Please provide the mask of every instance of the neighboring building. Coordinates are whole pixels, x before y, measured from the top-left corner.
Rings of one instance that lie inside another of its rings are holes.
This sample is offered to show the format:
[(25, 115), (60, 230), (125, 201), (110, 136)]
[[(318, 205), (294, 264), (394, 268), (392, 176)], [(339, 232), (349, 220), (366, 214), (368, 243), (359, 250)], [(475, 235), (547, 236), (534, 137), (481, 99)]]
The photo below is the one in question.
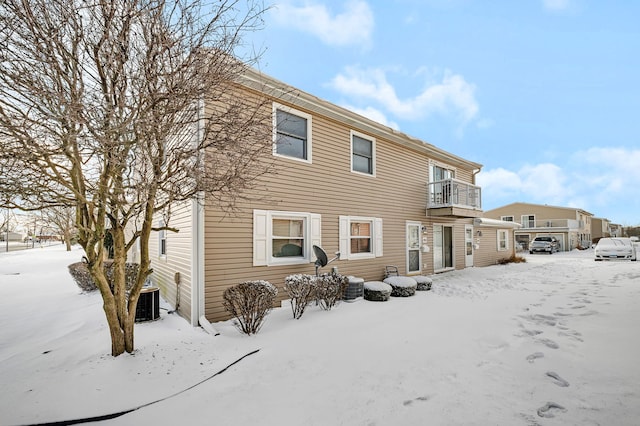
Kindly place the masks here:
[[(474, 183), (481, 164), (464, 159), (251, 70), (244, 76), (243, 86), (247, 93), (268, 93), (273, 99), (274, 144), (273, 155), (277, 173), (263, 176), (261, 186), (268, 189), (261, 197), (239, 205), (235, 216), (191, 201), (172, 210), (171, 226), (180, 229), (178, 233), (160, 232), (151, 240), (152, 279), (168, 302), (179, 304), (179, 312), (195, 325), (204, 313), (211, 322), (229, 318), (222, 304), (222, 294), (226, 288), (247, 280), (267, 280), (279, 287), (281, 299), (286, 298), (282, 286), (286, 276), (299, 273), (314, 274), (313, 245), (321, 246), (331, 257), (339, 250), (341, 258), (320, 271), (325, 273), (335, 266), (341, 273), (375, 281), (383, 278), (385, 266), (394, 264), (403, 275), (432, 274), (470, 267), (492, 265), (515, 254), (513, 231), (518, 224), (482, 218), (481, 189)], [(277, 143), (286, 135), (289, 145)]]
[(621, 237), (625, 235), (625, 232), (623, 226), (619, 224), (615, 224), (611, 223), (610, 226), (610, 232), (612, 237)]
[(19, 241), (22, 242), (26, 236), (26, 234), (15, 232), (10, 231), (8, 232), (1, 232), (0, 235), (0, 241), (7, 241), (7, 236), (9, 242), (15, 242)]
[(515, 238), (518, 244), (522, 245), (523, 249), (527, 250), (530, 242), (537, 236), (552, 236), (558, 239), (561, 251), (567, 251), (577, 248), (587, 248), (591, 246), (592, 214), (579, 208), (563, 207), (517, 202), (484, 212), (486, 217), (519, 223), (523, 226), (515, 232)]
[(591, 221), (591, 232), (592, 242), (597, 242), (600, 238), (607, 237), (612, 237), (612, 227), (611, 222), (607, 219), (603, 218), (599, 218), (593, 217)]

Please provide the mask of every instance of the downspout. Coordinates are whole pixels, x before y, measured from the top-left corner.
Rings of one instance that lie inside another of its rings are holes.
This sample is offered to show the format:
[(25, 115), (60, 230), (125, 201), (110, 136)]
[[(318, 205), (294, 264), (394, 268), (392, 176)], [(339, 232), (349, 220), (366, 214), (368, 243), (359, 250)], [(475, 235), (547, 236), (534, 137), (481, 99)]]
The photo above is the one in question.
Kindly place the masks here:
[[(191, 289), (191, 310), (190, 321), (193, 326), (198, 326), (200, 317), (204, 315), (204, 214), (204, 205), (205, 199), (203, 191), (199, 191), (192, 201), (192, 269), (191, 274), (192, 278)], [(196, 144), (200, 144), (204, 136), (203, 133), (204, 102), (200, 98), (197, 103), (197, 135)]]
[(481, 170), (481, 168), (472, 171), (472, 184), (475, 185), (476, 185), (476, 176)]
[[(477, 186), (476, 183), (476, 176), (481, 170), (481, 168), (476, 169), (478, 170), (473, 170), (472, 173), (472, 185)], [(480, 210), (482, 207), (482, 188), (479, 189), (480, 193)]]

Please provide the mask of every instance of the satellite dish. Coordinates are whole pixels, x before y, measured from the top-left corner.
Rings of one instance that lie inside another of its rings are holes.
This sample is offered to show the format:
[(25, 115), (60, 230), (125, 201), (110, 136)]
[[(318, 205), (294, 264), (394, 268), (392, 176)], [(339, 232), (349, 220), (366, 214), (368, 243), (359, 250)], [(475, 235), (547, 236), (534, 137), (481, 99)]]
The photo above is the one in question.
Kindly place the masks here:
[(323, 267), (327, 265), (328, 263), (328, 258), (326, 253), (322, 248), (315, 245), (313, 245), (313, 250), (316, 257), (315, 265), (318, 267)]

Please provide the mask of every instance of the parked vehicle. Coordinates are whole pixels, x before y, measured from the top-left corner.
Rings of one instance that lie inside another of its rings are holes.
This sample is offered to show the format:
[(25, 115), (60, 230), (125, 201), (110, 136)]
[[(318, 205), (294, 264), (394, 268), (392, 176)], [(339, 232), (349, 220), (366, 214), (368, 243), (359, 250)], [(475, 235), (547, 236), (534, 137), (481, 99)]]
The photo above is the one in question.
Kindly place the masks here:
[(632, 241), (630, 238), (618, 237), (606, 237), (599, 240), (594, 250), (595, 258), (596, 261), (615, 259), (624, 259), (633, 261), (637, 261), (637, 242)]
[(558, 251), (558, 242), (556, 238), (547, 236), (541, 236), (534, 239), (529, 246), (529, 253), (532, 254), (535, 252), (546, 252), (550, 254)]

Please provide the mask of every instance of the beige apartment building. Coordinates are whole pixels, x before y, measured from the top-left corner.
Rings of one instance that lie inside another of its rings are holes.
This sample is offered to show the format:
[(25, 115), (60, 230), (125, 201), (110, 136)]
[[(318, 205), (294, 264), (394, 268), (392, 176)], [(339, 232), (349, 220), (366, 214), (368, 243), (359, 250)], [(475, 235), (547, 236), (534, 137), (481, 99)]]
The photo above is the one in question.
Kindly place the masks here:
[(515, 242), (520, 245), (523, 250), (527, 250), (530, 242), (537, 236), (554, 236), (559, 241), (560, 251), (569, 251), (576, 248), (590, 248), (592, 237), (592, 223), (593, 215), (587, 211), (577, 208), (554, 206), (517, 202), (484, 212), (486, 217), (519, 223), (522, 227), (515, 231)]
[(313, 245), (321, 246), (332, 258), (337, 251), (341, 257), (324, 269), (337, 268), (340, 273), (380, 281), (387, 265), (397, 266), (402, 275), (430, 275), (470, 267), (491, 265), (514, 254), (514, 230), (521, 226), (511, 221), (483, 218), (480, 187), (475, 184), (481, 165), (388, 127), (254, 71), (248, 71), (241, 80), (241, 88), (247, 95), (268, 94), (272, 101), (269, 107), (273, 118), (273, 160), (276, 173), (263, 176), (259, 186), (269, 189), (259, 199), (239, 204), (235, 215), (193, 201), (174, 208), (171, 226), (180, 229), (178, 233), (160, 232), (152, 239), (153, 283), (160, 286), (164, 299), (178, 305), (179, 313), (195, 325), (202, 314), (214, 322), (229, 317), (222, 304), (222, 294), (226, 288), (248, 280), (267, 280), (279, 288), (281, 297), (285, 277), (292, 274), (315, 274)]

